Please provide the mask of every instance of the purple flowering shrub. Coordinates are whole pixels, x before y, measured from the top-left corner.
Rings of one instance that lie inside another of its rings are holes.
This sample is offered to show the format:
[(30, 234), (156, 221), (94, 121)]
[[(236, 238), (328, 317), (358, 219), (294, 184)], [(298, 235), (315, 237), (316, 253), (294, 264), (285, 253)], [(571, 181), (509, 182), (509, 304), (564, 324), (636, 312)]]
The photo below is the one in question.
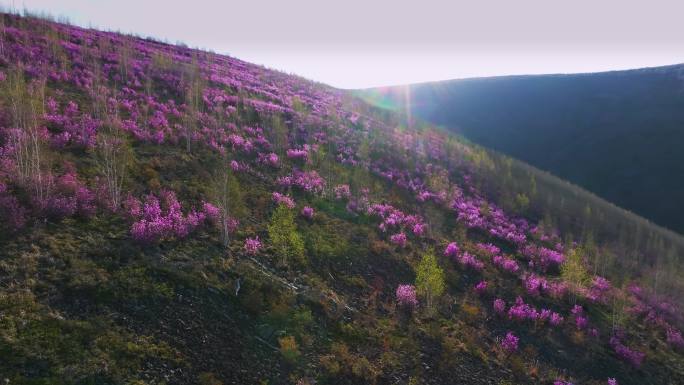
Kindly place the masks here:
[(309, 157), (309, 152), (305, 149), (288, 149), (286, 153), (286, 154), (289, 159), (296, 160), (301, 160), (305, 162), (307, 161)]
[(203, 210), (209, 210), (209, 217), (206, 211), (199, 211), (193, 210), (183, 213), (181, 205), (172, 191), (162, 191), (160, 200), (156, 195), (149, 194), (142, 203), (135, 198), (129, 197), (126, 202), (128, 214), (134, 221), (130, 229), (133, 239), (141, 243), (149, 244), (171, 239), (183, 239), (205, 223), (215, 215), (214, 206), (203, 204)]
[(445, 256), (450, 257), (456, 257), (459, 252), (459, 250), (458, 246), (456, 242), (450, 242), (445, 249), (444, 254)]
[(503, 339), (501, 339), (500, 345), (502, 349), (506, 352), (510, 354), (515, 352), (518, 350), (519, 342), (519, 337), (515, 336), (510, 330)]
[(420, 217), (416, 215), (408, 215), (388, 204), (370, 204), (365, 212), (372, 217), (379, 217), (382, 221), (378, 227), (383, 232), (390, 230), (400, 230), (390, 236), (390, 242), (401, 247), (405, 247), (408, 241), (406, 233), (408, 230), (418, 236), (422, 235), (425, 230), (425, 225)]
[(309, 193), (320, 194), (324, 191), (326, 183), (324, 179), (315, 171), (307, 171), (303, 172), (297, 170), (291, 175), (278, 178), (277, 183), (283, 187), (297, 187)]
[(474, 291), (480, 295), (482, 295), (486, 293), (488, 288), (488, 282), (484, 280), (482, 281), (481, 281), (474, 286)]
[(244, 243), (244, 249), (247, 254), (252, 255), (256, 255), (262, 247), (262, 244), (258, 236), (257, 237), (251, 238), (247, 238)]
[(402, 309), (410, 311), (416, 308), (418, 304), (416, 293), (416, 288), (412, 285), (406, 284), (402, 284), (397, 287), (395, 295), (396, 295), (397, 305)]
[(517, 274), (520, 269), (519, 264), (515, 260), (501, 256), (502, 255), (495, 255), (492, 259), (494, 265), (497, 266), (507, 272), (513, 274)]
[(474, 256), (467, 252), (464, 252), (456, 258), (462, 266), (471, 268), (477, 271), (481, 271), (484, 267), (484, 263), (480, 261)]
[(390, 236), (390, 241), (394, 244), (402, 248), (406, 246), (407, 242), (407, 237), (405, 233), (401, 232), (397, 233)]
[(479, 243), (477, 244), (476, 245), (477, 249), (487, 256), (493, 256), (500, 253), (501, 250), (496, 246), (490, 243)]
[(350, 186), (347, 184), (342, 184), (334, 187), (334, 192), (335, 198), (339, 200), (344, 199), (348, 199), (351, 197)]
[(272, 195), (272, 199), (277, 205), (281, 205), (281, 204), (291, 209), (293, 209), (296, 205), (295, 201), (290, 197), (277, 192), (273, 192)]
[(0, 228), (3, 228), (9, 232), (14, 232), (23, 228), (27, 221), (27, 209), (23, 206), (21, 204), (17, 198), (9, 192), (7, 187), (4, 183), (0, 182), (0, 215), (4, 220), (0, 224)]
[(493, 308), (496, 313), (500, 315), (502, 315), (505, 313), (505, 309), (506, 305), (504, 300), (499, 298), (498, 298), (494, 300), (493, 304)]
[(621, 338), (617, 335), (610, 338), (610, 345), (618, 357), (636, 367), (640, 367), (645, 357), (645, 353), (634, 350), (626, 346), (622, 343)]
[(578, 330), (583, 330), (587, 328), (588, 324), (588, 319), (584, 313), (584, 309), (579, 305), (574, 305), (571, 311), (571, 313), (574, 317), (575, 321), (575, 324)]
[(314, 215), (315, 212), (313, 208), (308, 206), (306, 206), (302, 209), (301, 213), (302, 217), (303, 217), (310, 220), (311, 219), (313, 219)]
[(93, 216), (96, 210), (95, 203), (95, 194), (81, 182), (73, 171), (71, 171), (54, 179), (53, 186), (49, 195), (43, 199), (36, 202), (36, 206), (40, 207), (46, 216), (52, 218), (57, 219), (77, 215), (86, 218)]

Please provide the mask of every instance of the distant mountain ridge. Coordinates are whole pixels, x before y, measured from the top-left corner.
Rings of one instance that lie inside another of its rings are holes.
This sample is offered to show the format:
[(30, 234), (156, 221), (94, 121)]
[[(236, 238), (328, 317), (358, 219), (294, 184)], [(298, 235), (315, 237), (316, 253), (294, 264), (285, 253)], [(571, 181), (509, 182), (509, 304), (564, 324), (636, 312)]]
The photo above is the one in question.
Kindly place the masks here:
[[(681, 202), (684, 193), (684, 145), (684, 64), (619, 71), (579, 74), (532, 75), (466, 79), (408, 85), (409, 103), (413, 116), (444, 126), (461, 134), (474, 142), (508, 154), (584, 187), (604, 198), (675, 231), (684, 232), (684, 206)], [(365, 98), (401, 108), (406, 98), (406, 85), (360, 91)]]

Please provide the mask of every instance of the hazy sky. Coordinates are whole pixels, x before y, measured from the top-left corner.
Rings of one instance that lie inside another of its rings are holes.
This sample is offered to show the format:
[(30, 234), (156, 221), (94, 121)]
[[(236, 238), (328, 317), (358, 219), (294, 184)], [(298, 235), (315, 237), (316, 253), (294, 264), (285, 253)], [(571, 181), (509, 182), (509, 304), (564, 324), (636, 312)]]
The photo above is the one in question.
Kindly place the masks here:
[(599, 71), (671, 64), (684, 62), (684, 1), (574, 0), (433, 1), (429, 0), (352, 0), (268, 1), (256, 0), (226, 1), (74, 0), (0, 0), (5, 7), (47, 12), (55, 16), (66, 16), (75, 24), (152, 36), (173, 42), (182, 41), (191, 46), (206, 48), (343, 88), (354, 88), (466, 77), (514, 74)]

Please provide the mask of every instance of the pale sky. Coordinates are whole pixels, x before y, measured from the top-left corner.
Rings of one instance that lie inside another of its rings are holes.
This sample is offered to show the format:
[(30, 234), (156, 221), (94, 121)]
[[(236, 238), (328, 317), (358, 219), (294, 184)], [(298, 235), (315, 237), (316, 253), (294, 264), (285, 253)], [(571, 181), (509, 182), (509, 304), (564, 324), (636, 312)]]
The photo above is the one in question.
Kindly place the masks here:
[(357, 88), (469, 77), (521, 74), (590, 72), (684, 63), (684, 1), (578, 0), (474, 0), (470, 1), (396, 0), (291, 0), (190, 1), (114, 0), (0, 0), (3, 7), (46, 12), (54, 16), (66, 16), (74, 24), (151, 36), (173, 42), (181, 41), (192, 47), (205, 48), (342, 88)]

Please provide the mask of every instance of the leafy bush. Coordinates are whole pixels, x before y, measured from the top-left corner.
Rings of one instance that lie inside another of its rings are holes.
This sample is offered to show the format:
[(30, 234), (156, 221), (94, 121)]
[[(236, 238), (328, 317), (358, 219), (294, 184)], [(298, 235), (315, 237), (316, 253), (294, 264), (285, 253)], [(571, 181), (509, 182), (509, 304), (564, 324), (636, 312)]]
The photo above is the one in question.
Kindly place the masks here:
[(268, 228), (268, 232), (271, 245), (275, 251), (278, 261), (281, 266), (286, 266), (291, 262), (302, 265), (306, 263), (304, 252), (304, 243), (298, 232), (294, 219), (294, 214), (292, 210), (284, 204), (279, 204), (273, 214)]
[(438, 264), (436, 258), (433, 253), (429, 252), (424, 254), (416, 272), (416, 285), (418, 294), (423, 296), (429, 309), (433, 308), (434, 300), (442, 295), (446, 287), (443, 269)]
[(285, 360), (289, 363), (293, 364), (297, 362), (301, 354), (298, 348), (295, 338), (292, 336), (285, 336), (278, 339), (281, 354)]

